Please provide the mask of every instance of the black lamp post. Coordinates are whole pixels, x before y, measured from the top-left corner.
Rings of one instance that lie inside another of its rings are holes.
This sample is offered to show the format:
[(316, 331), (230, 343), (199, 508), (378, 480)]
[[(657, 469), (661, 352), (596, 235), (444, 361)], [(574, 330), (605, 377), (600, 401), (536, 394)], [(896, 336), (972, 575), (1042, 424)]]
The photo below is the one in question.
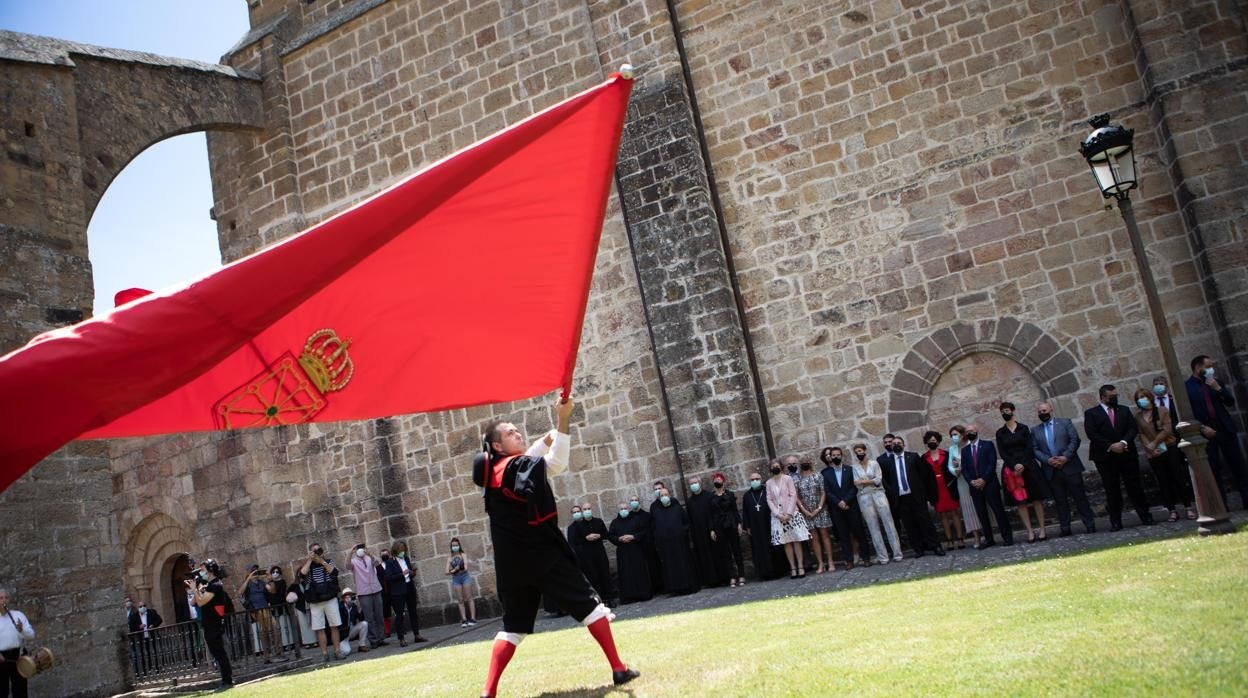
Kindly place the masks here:
[[(1109, 114), (1101, 114), (1088, 121), (1094, 130), (1080, 145), (1080, 152), (1087, 160), (1103, 197), (1116, 199), (1129, 236), (1167, 372), (1181, 419), (1190, 417), (1192, 413), (1185, 385), (1186, 374), (1181, 371), (1152, 273), (1135, 219), (1128, 192), (1138, 185), (1133, 146), (1133, 130), (1109, 122)], [(1207, 441), (1201, 433), (1200, 423), (1181, 421), (1175, 428), (1181, 438), (1179, 445), (1187, 457), (1199, 512), (1198, 531), (1201, 535), (1230, 532), (1234, 530), (1208, 464), (1206, 453)]]

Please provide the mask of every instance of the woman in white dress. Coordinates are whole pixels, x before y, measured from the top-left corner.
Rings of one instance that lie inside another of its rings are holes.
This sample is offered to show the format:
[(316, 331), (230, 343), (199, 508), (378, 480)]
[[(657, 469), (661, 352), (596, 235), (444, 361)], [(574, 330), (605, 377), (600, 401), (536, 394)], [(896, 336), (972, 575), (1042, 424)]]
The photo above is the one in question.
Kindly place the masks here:
[(979, 546), (982, 538), (980, 521), (972, 500), (969, 482), (962, 476), (961, 461), (961, 454), (962, 446), (965, 441), (965, 428), (961, 425), (955, 425), (949, 429), (950, 440), (949, 457), (947, 467), (957, 482), (960, 506), (965, 532), (974, 534), (975, 546)]
[(790, 579), (796, 579), (805, 577), (803, 543), (810, 538), (805, 518), (798, 511), (798, 494), (792, 478), (785, 474), (779, 460), (773, 460), (770, 465), (771, 476), (766, 483), (766, 493), (771, 513), (771, 545), (776, 546), (783, 545), (785, 554), (790, 567)]

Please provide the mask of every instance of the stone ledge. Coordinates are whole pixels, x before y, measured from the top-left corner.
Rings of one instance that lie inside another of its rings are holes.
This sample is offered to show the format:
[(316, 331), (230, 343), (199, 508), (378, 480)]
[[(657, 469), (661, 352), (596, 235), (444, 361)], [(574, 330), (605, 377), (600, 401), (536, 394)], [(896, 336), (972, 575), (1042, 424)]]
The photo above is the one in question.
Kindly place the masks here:
[(0, 60), (51, 65), (71, 68), (75, 67), (71, 54), (116, 61), (145, 64), (155, 67), (175, 68), (217, 74), (228, 77), (259, 81), (258, 75), (223, 65), (165, 56), (144, 52), (96, 46), (47, 37), (4, 30), (0, 30)]

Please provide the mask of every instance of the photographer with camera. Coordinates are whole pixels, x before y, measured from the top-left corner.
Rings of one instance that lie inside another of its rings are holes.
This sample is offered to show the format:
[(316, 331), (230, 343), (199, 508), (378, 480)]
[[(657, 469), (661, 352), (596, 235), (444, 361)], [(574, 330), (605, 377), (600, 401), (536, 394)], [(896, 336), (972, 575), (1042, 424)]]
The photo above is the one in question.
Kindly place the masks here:
[(251, 620), (256, 624), (260, 643), (259, 651), (265, 655), (264, 663), (268, 664), (275, 660), (285, 661), (277, 631), (277, 627), (269, 600), (269, 593), (273, 588), (273, 583), (268, 578), (268, 574), (257, 564), (253, 564), (248, 567), (248, 574), (237, 591), (245, 609), (249, 611)]
[(324, 557), (323, 547), (318, 543), (313, 543), (309, 548), (310, 553), (300, 569), (300, 573), (305, 585), (305, 596), (311, 617), (311, 627), (316, 632), (318, 645), (322, 653), (324, 664), (329, 664), (331, 656), (327, 646), (327, 633), (331, 641), (328, 646), (334, 648), (334, 653), (339, 659), (346, 658), (338, 649), (339, 639), (338, 627), (342, 622), (338, 605), (340, 589), (338, 579), (338, 571), (331, 559)]
[(16, 698), (27, 698), (27, 680), (17, 671), (17, 660), (21, 656), (23, 643), (34, 639), (35, 633), (29, 621), (23, 613), (9, 608), (9, 592), (0, 588), (0, 654), (3, 658), (0, 662), (0, 695), (7, 696), (11, 693)]
[(194, 602), (200, 611), (200, 616), (205, 642), (211, 654), (218, 664), (222, 679), (221, 688), (228, 688), (233, 686), (230, 661), (224, 645), (224, 635), (227, 615), (233, 610), (233, 605), (226, 592), (222, 581), (227, 575), (224, 569), (214, 559), (207, 559), (201, 563), (197, 578), (185, 580), (186, 587), (194, 592)]

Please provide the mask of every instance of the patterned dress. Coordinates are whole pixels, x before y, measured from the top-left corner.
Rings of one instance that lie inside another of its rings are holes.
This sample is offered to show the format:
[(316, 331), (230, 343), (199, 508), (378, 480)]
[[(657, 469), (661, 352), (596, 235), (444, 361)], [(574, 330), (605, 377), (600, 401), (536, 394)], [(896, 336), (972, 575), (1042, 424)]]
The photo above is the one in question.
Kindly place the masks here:
[[(809, 511), (814, 511), (819, 505), (820, 499), (824, 494), (823, 480), (820, 475), (811, 473), (798, 478), (795, 483), (799, 498), (804, 508)], [(833, 525), (826, 506), (819, 513), (812, 517), (805, 517), (808, 528), (829, 528)]]

